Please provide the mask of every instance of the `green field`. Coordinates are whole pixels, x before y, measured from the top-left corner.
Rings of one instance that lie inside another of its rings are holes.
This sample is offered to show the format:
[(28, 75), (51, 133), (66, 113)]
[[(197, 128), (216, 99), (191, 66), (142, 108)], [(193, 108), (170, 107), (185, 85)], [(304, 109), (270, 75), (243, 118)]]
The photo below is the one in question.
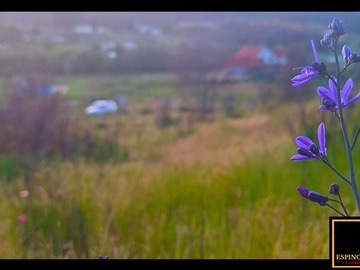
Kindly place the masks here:
[[(216, 117), (211, 121), (195, 121), (190, 129), (187, 114), (178, 109), (193, 89), (189, 86), (179, 86), (176, 77), (167, 74), (120, 77), (58, 77), (59, 82), (70, 85), (66, 98), (71, 101), (82, 124), (94, 127), (102, 125), (104, 132), (110, 132), (118, 126), (117, 143), (129, 151), (129, 158), (122, 162), (97, 163), (82, 159), (75, 161), (43, 161), (32, 174), (33, 182), (29, 189), (29, 196), (24, 198), (19, 195), (24, 188), (24, 174), (16, 172), (16, 165), (4, 164), (2, 178), (9, 172), (11, 180), (0, 181), (0, 258), (96, 258), (100, 255), (106, 255), (110, 258), (207, 258), (268, 259), (327, 259), (329, 255), (329, 216), (337, 214), (330, 209), (302, 199), (295, 188), (300, 184), (326, 195), (332, 182), (338, 182), (342, 190), (342, 196), (352, 214), (355, 210), (350, 189), (320, 161), (291, 162), (289, 158), (296, 153), (295, 136), (306, 135), (316, 140), (316, 129), (321, 120), (329, 127), (327, 131), (328, 157), (337, 169), (347, 175), (346, 155), (336, 119), (318, 110), (318, 100), (314, 89), (314, 98), (304, 103), (281, 102), (275, 106), (267, 107), (258, 100), (264, 87), (263, 83), (243, 82), (212, 86), (216, 93)], [(121, 94), (129, 98), (129, 112), (95, 118), (83, 116), (83, 109), (92, 98), (111, 98)], [(174, 105), (170, 116), (177, 121), (165, 127), (156, 126), (156, 112), (143, 113), (144, 108), (150, 108), (154, 102), (171, 99)], [(231, 91), (234, 95), (238, 112), (237, 117), (227, 117), (222, 111), (222, 98)], [(348, 119), (355, 121), (360, 117), (355, 109)], [(17, 221), (21, 214), (27, 214), (26, 222)], [(360, 153), (355, 149), (355, 164)], [(303, 116), (308, 120), (304, 125)], [(291, 91), (298, 91), (286, 86)]]

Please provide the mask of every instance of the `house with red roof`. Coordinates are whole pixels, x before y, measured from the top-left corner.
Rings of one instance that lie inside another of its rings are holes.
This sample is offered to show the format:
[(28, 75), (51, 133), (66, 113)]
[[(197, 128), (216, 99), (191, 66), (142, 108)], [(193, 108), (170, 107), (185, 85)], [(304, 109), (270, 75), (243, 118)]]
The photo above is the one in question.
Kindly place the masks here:
[(240, 47), (238, 51), (226, 59), (225, 67), (230, 74), (235, 74), (240, 75), (258, 73), (265, 73), (271, 68), (277, 67), (286, 64), (287, 60), (285, 51), (280, 48), (270, 48), (265, 46), (259, 45), (248, 45)]

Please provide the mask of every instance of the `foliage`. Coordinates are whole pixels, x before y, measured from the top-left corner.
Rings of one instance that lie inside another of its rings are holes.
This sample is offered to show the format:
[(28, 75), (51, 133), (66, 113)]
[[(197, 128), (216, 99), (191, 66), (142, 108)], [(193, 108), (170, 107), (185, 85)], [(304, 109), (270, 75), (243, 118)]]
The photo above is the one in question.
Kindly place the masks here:
[[(2, 128), (0, 131), (0, 151), (3, 156), (7, 156), (17, 161), (20, 167), (26, 171), (33, 169), (36, 164), (42, 161), (59, 160), (73, 160), (82, 157), (92, 160), (107, 162), (111, 161), (116, 162), (126, 160), (129, 156), (128, 151), (120, 147), (116, 141), (108, 136), (99, 137), (96, 129), (92, 129), (88, 126), (80, 126), (72, 110), (64, 96), (57, 94), (37, 94), (31, 91), (23, 91), (15, 90), (8, 93), (0, 110), (0, 121)], [(15, 169), (8, 159), (8, 162), (3, 164), (8, 170), (7, 179), (11, 175), (16, 175)]]

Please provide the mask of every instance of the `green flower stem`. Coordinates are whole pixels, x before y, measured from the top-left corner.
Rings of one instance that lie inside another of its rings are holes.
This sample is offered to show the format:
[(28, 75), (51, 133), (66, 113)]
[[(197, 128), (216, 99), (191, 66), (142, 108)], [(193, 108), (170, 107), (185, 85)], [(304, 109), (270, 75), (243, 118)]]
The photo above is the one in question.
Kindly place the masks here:
[(321, 160), (331, 169), (342, 179), (345, 181), (351, 186), (351, 182), (339, 172), (333, 167), (329, 160), (325, 157), (324, 156)]
[(337, 92), (337, 96), (339, 112), (341, 128), (346, 148), (347, 155), (350, 174), (350, 180), (352, 192), (356, 203), (358, 214), (360, 214), (360, 200), (359, 193), (357, 187), (355, 176), (353, 160), (352, 152), (348, 136), (346, 129), (344, 118), (340, 92), (341, 87), (340, 80), (340, 69), (338, 57), (336, 51), (337, 42), (335, 42), (334, 54), (336, 63), (336, 75), (337, 81), (336, 79)]
[(349, 215), (344, 205), (341, 197), (339, 193), (338, 195), (339, 199), (339, 203), (340, 203), (343, 209), (346, 214), (346, 216), (350, 216)]
[(354, 147), (360, 133), (360, 126), (357, 130), (355, 135), (351, 146), (351, 150), (353, 150)]
[(340, 194), (338, 194), (339, 198), (339, 200), (331, 199), (328, 200), (339, 203), (344, 211), (346, 215), (346, 216), (350, 216), (349, 215), (341, 199)]
[(335, 208), (329, 204), (324, 204), (329, 207), (342, 216), (345, 217), (345, 215)]

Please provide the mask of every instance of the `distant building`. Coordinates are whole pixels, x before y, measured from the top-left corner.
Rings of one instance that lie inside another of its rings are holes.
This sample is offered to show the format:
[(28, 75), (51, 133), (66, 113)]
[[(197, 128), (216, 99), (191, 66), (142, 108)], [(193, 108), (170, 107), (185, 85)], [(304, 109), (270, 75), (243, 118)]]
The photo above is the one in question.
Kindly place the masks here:
[(113, 50), (115, 49), (117, 45), (116, 41), (102, 41), (100, 44), (101, 49), (104, 51)]
[(77, 34), (92, 34), (94, 33), (99, 34), (110, 34), (113, 32), (111, 28), (106, 26), (100, 25), (94, 26), (90, 24), (87, 24), (83, 23), (85, 24), (79, 24), (74, 27), (73, 31)]
[(117, 58), (117, 54), (116, 51), (110, 50), (108, 51), (107, 52), (107, 57), (110, 59), (116, 59)]
[(287, 59), (286, 54), (284, 50), (280, 48), (269, 48), (265, 46), (259, 45), (247, 45), (242, 47), (235, 53), (228, 58), (225, 63), (225, 68), (230, 75), (247, 75), (257, 73), (264, 73), (264, 74), (272, 68), (281, 66), (287, 63)]
[(77, 34), (89, 34), (93, 33), (94, 29), (92, 25), (90, 24), (79, 24), (74, 27), (74, 32)]
[(95, 28), (95, 32), (98, 34), (111, 34), (113, 32), (111, 28), (106, 26), (98, 25), (100, 26), (96, 26)]
[(136, 42), (130, 41), (124, 41), (122, 44), (122, 48), (126, 50), (134, 50), (138, 48), (138, 44)]
[(100, 43), (100, 47), (102, 51), (104, 51), (109, 59), (115, 59), (117, 58), (117, 54), (116, 51), (117, 45), (116, 41), (104, 41)]
[(157, 36), (162, 34), (162, 30), (160, 28), (144, 24), (136, 24), (135, 27), (136, 30), (141, 33), (144, 34)]
[(58, 43), (56, 44), (63, 43), (65, 42), (65, 40), (64, 36), (60, 35), (57, 35), (55, 34), (50, 37), (50, 41), (53, 43)]
[(274, 49), (271, 49), (265, 46), (257, 45), (250, 45), (248, 46), (244, 46), (240, 48), (237, 52), (229, 57), (226, 64), (229, 67), (245, 68), (264, 67), (268, 65), (281, 65), (286, 64), (287, 61), (284, 50), (278, 48)]
[(218, 24), (212, 21), (182, 21), (178, 23), (177, 23), (175, 27), (175, 28), (180, 29), (207, 29), (214, 30), (219, 28)]

